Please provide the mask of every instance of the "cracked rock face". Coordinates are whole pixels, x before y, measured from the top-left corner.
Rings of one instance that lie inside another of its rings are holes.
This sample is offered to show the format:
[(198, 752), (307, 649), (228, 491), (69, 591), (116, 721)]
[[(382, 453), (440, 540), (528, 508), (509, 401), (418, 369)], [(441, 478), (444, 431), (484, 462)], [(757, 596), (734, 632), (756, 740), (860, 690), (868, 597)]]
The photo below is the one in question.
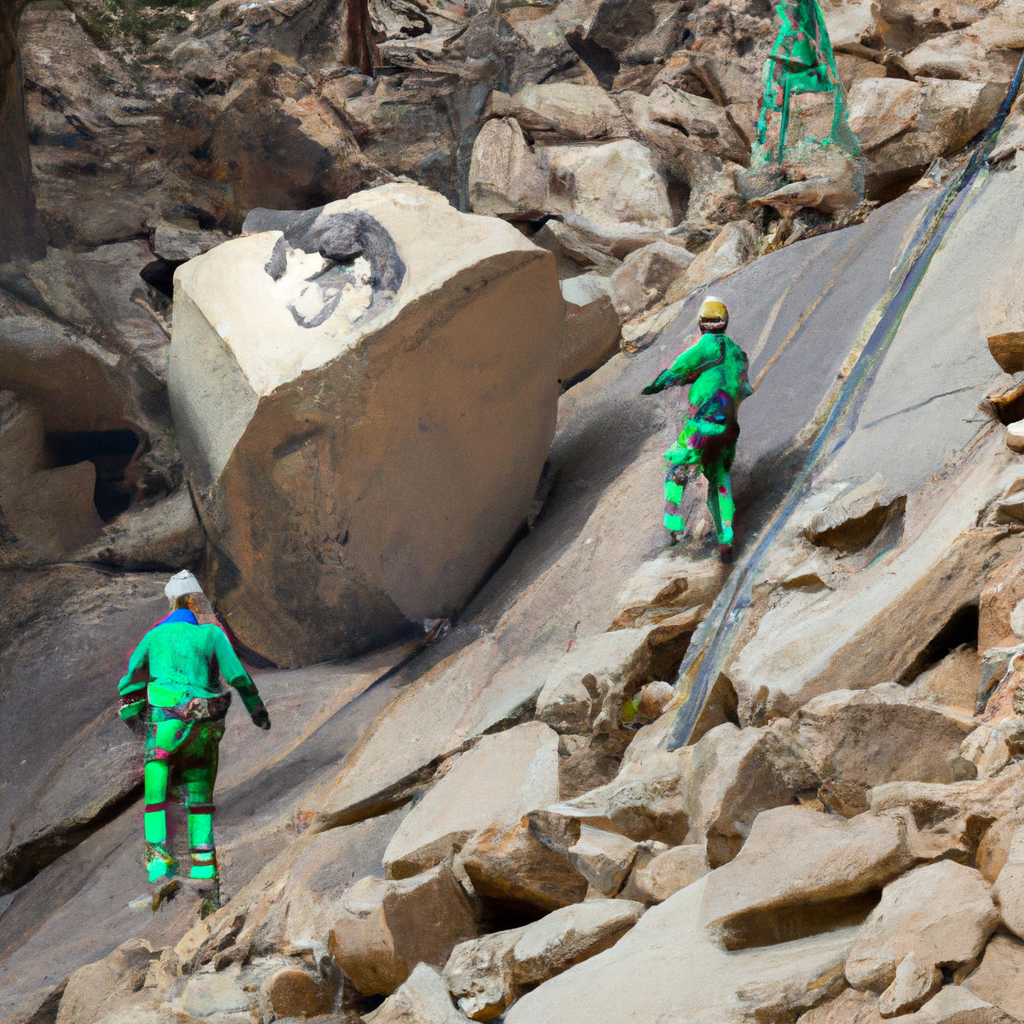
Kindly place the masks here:
[(416, 185), (387, 185), (302, 215), (255, 210), (243, 236), (187, 263), (176, 275), (176, 311), (170, 361), (171, 403), (188, 475), (207, 539), (207, 584), (231, 627), (245, 644), (281, 666), (295, 666), (353, 654), (395, 638), (415, 623), (452, 614), (475, 591), (525, 520), (554, 430), (563, 306), (552, 258), (507, 224), (457, 213), (442, 197)]

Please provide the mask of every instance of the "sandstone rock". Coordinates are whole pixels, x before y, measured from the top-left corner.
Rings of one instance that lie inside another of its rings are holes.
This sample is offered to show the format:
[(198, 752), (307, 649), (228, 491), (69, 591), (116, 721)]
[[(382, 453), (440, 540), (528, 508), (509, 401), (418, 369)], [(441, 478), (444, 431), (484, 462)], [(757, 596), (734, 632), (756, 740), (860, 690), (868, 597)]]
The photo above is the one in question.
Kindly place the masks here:
[(692, 563), (667, 554), (644, 563), (618, 597), (623, 609), (613, 621), (611, 629), (631, 628), (673, 617), (690, 609), (697, 609), (699, 622), (716, 597), (727, 575), (725, 569), (719, 564), (705, 561)]
[(638, 696), (637, 712), (636, 717), (641, 720), (647, 720), (652, 721), (660, 716), (668, 707), (675, 697), (675, 690), (669, 683), (662, 681), (655, 681), (643, 687)]
[(521, 928), (500, 932), (461, 944), (454, 949), (444, 971), (444, 978), (463, 1013), (475, 1020), (485, 1021), (496, 1018), (527, 988), (535, 986), (614, 945), (638, 920), (643, 911), (641, 905), (623, 900), (603, 900), (597, 899), (556, 910), (535, 923)]
[(854, 0), (852, 2), (829, 4), (825, 11), (825, 24), (838, 62), (840, 54), (859, 54), (870, 56), (877, 52), (878, 36), (878, 27), (870, 3), (863, 0)]
[(878, 1007), (879, 999), (872, 991), (860, 991), (848, 988), (833, 999), (820, 1004), (799, 1018), (799, 1024), (881, 1024), (882, 1020)]
[(605, 896), (614, 897), (620, 892), (633, 866), (638, 850), (638, 844), (620, 835), (583, 825), (579, 840), (567, 850), (568, 859), (587, 879), (590, 885)]
[(1019, 454), (1024, 453), (1024, 420), (1008, 424), (1005, 437), (1007, 447), (1012, 451)]
[(590, 790), (606, 784), (614, 778), (620, 767), (622, 753), (620, 736), (563, 734), (559, 738), (559, 799), (564, 800), (572, 799)]
[(548, 675), (537, 701), (537, 717), (561, 732), (580, 732), (590, 730), (613, 733), (619, 729), (622, 707), (647, 682), (675, 674), (695, 625), (691, 620), (670, 619), (642, 628), (616, 630), (579, 640), (556, 664)]
[(611, 947), (638, 922), (645, 910), (641, 904), (622, 899), (612, 900), (595, 899), (557, 910), (526, 928), (512, 950), (515, 977), (522, 986), (539, 984)]
[(487, 1021), (499, 1016), (518, 996), (520, 989), (514, 972), (515, 966), (512, 950), (528, 926), (487, 935), (461, 943), (454, 948), (444, 969), (443, 979), (463, 1014), (474, 1020)]
[(916, 1010), (933, 996), (942, 986), (942, 973), (937, 966), (926, 967), (919, 962), (912, 950), (904, 958), (896, 968), (895, 977), (891, 984), (882, 994), (879, 1000), (879, 1011), (883, 1017), (896, 1017)]
[(0, 548), (0, 565), (29, 565), (62, 561), (82, 545), (96, 538), (103, 526), (93, 500), (97, 467), (89, 461), (53, 469), (45, 447), (43, 416), (41, 409), (21, 401), (12, 392), (0, 391), (0, 514), (6, 526)]
[(609, 293), (608, 278), (595, 274), (584, 274), (561, 281), (561, 288), (566, 310), (565, 331), (562, 341), (559, 379), (564, 385), (583, 374), (596, 370), (619, 351), (620, 323)]
[(159, 950), (154, 951), (150, 943), (141, 939), (131, 939), (102, 960), (84, 966), (75, 971), (68, 980), (56, 1016), (57, 1024), (90, 1024), (105, 1017), (105, 1011), (126, 994), (136, 992), (142, 988), (151, 965), (160, 955)]
[(987, 828), (978, 846), (975, 861), (975, 865), (987, 881), (994, 884), (1007, 861), (1014, 836), (1024, 821), (1024, 810), (1014, 810), (1009, 813), (1002, 815)]
[(921, 87), (917, 82), (885, 77), (872, 77), (856, 82), (851, 89), (849, 97), (849, 125), (864, 150), (869, 151), (878, 147), (890, 139), (909, 129), (916, 127), (921, 103)]
[(989, 336), (988, 341), (989, 349), (994, 359), (1005, 372), (1014, 373), (1024, 370), (1024, 333), (1017, 330)]
[(663, 902), (680, 890), (685, 888), (709, 872), (706, 849), (703, 844), (690, 844), (675, 847), (659, 853), (642, 866), (637, 865), (631, 873), (621, 894), (623, 898), (636, 900), (647, 904)]
[(579, 827), (564, 826), (556, 820), (554, 833), (538, 816), (525, 816), (517, 820), (496, 823), (476, 834), (467, 842), (460, 856), (460, 861), (476, 892), (511, 910), (531, 914), (544, 913), (582, 901), (587, 891), (588, 881), (567, 858), (566, 851), (579, 838)]
[(1017, 57), (1011, 50), (994, 45), (971, 29), (959, 29), (927, 40), (902, 57), (903, 67), (917, 78), (949, 79), (1004, 85), (1011, 80), (1016, 69)]
[(246, 990), (241, 977), (241, 969), (237, 964), (233, 964), (218, 973), (204, 971), (189, 978), (173, 1005), (177, 1013), (201, 1019), (221, 1014), (243, 1013), (255, 1007), (257, 1000), (257, 993)]
[(991, 776), (999, 773), (1013, 760), (1019, 759), (1024, 753), (1024, 719), (1015, 716), (987, 725), (981, 725), (965, 738), (961, 747), (962, 756), (976, 765), (979, 777)]
[(740, 164), (749, 164), (750, 152), (748, 143), (743, 139), (730, 119), (727, 110), (709, 99), (662, 85), (654, 89), (650, 96), (650, 110), (652, 118), (663, 123), (679, 128), (689, 136), (699, 139), (707, 151), (720, 158)]
[(979, 967), (963, 982), (962, 986), (981, 999), (991, 1003), (1016, 1019), (1024, 1019), (1024, 997), (1019, 984), (1020, 973), (1024, 968), (1024, 944), (1017, 938), (1003, 934), (997, 934), (990, 940)]
[(665, 182), (651, 152), (633, 138), (595, 146), (561, 145), (530, 149), (517, 122), (507, 119), (489, 122), (474, 143), (469, 189), (474, 211), (516, 220), (535, 220), (544, 215), (575, 213), (602, 224), (631, 223), (664, 230), (672, 225), (672, 212)]
[(933, 698), (946, 705), (963, 711), (974, 712), (977, 700), (979, 679), (982, 673), (982, 661), (976, 648), (965, 644), (956, 648), (937, 664), (920, 675), (908, 688), (908, 692), (922, 696)]
[(757, 239), (757, 231), (748, 221), (738, 221), (726, 225), (711, 244), (693, 260), (684, 276), (678, 279), (668, 290), (665, 297), (668, 303), (676, 302), (698, 286), (728, 275), (736, 271), (751, 258)]
[(1009, 845), (1005, 863), (997, 878), (992, 893), (1004, 924), (1019, 937), (1024, 938), (1024, 898), (1021, 893), (1021, 886), (1024, 879), (1024, 829), (1017, 828)]
[(318, 975), (298, 967), (290, 967), (278, 971), (265, 983), (263, 994), (278, 1018), (296, 1017), (302, 1019), (330, 1013), (337, 990)]
[(160, 499), (143, 501), (133, 506), (104, 527), (98, 539), (76, 552), (75, 559), (79, 561), (94, 562), (130, 570), (161, 568), (177, 570), (181, 567), (196, 564), (203, 551), (205, 540), (187, 487), (183, 485), (170, 495)]
[(629, 125), (611, 96), (599, 87), (560, 82), (550, 84), (528, 85), (511, 97), (496, 91), (491, 98), (495, 116), (514, 118), (525, 132), (533, 139), (542, 140), (558, 139), (576, 141), (606, 139), (624, 139), (629, 137)]
[(556, 801), (559, 787), (558, 737), (549, 727), (537, 722), (528, 722), (502, 733), (483, 737), (472, 750), (463, 755), (449, 772), (423, 798), (403, 821), (385, 852), (384, 861), (390, 878), (406, 878), (431, 867), (458, 852), (469, 837), (496, 820), (517, 819), (528, 811)]
[[(391, 185), (301, 216), (264, 216), (260, 224), (281, 226), (229, 242), (179, 269), (170, 389), (183, 452), (213, 561), (208, 575), (219, 606), (238, 637), (280, 664), (307, 663), (377, 645), (425, 618), (448, 615), (472, 592), (526, 516), (553, 431), (562, 304), (550, 260), (510, 227), (457, 214), (441, 197), (412, 185)], [(513, 320), (484, 312), (510, 300), (521, 285), (536, 301), (535, 314)], [(276, 535), (271, 555), (243, 512), (257, 499)], [(339, 380), (329, 411), (307, 386), (313, 380)], [(460, 253), (457, 262), (437, 261), (434, 246), (438, 236)], [(336, 431), (338, 411), (358, 409), (358, 422)], [(275, 467), (256, 482), (248, 469), (269, 459)], [(483, 464), (483, 438), (493, 436), (505, 457), (490, 449)], [(415, 514), (395, 502), (397, 493), (416, 501)], [(429, 410), (408, 399), (414, 394), (430, 395)], [(320, 467), (345, 462), (344, 478)], [(514, 378), (517, 386), (493, 389), (495, 381)], [(444, 489), (444, 501), (431, 499), (432, 486)], [(392, 401), (395, 387), (407, 396), (399, 406)], [(511, 365), (528, 359), (525, 375)], [(388, 422), (386, 441), (375, 425)], [(291, 338), (285, 360), (276, 353)], [(336, 261), (318, 255), (327, 245)], [(238, 286), (226, 290), (224, 273)], [(473, 436), (469, 449), (456, 439)]]
[(916, 1013), (905, 1015), (901, 1019), (909, 1024), (962, 1024), (1011, 1024), (1016, 1018), (1011, 1017), (998, 1008), (977, 997), (962, 986), (952, 985), (943, 988)]
[(712, 938), (729, 950), (802, 937), (842, 923), (859, 923), (875, 903), (871, 895), (912, 864), (903, 823), (894, 819), (861, 815), (851, 821), (798, 807), (777, 807), (757, 815), (746, 842), (734, 859), (708, 876), (700, 919)]
[[(842, 986), (841, 964), (854, 932), (846, 929), (789, 943), (730, 953), (712, 944), (698, 928), (698, 912), (706, 880), (702, 879), (650, 911), (613, 948), (577, 966), (521, 998), (506, 1014), (507, 1024), (615, 1024), (629, 1018), (652, 1021), (685, 1007), (686, 1019), (703, 1021), (737, 1019), (786, 1020), (837, 993)], [(643, 978), (643, 984), (624, 985), (622, 978)]]
[(916, 869), (886, 886), (881, 901), (864, 923), (850, 951), (846, 966), (846, 977), (854, 987), (887, 987), (893, 983), (898, 965), (911, 950), (926, 970), (936, 965), (955, 967), (971, 963), (979, 957), (999, 920), (988, 885), (977, 871), (949, 861), (943, 861)]
[(870, 545), (887, 526), (902, 532), (902, 521), (906, 504), (906, 496), (893, 493), (882, 475), (878, 475), (867, 482), (851, 489), (814, 515), (804, 530), (804, 535), (813, 545), (829, 547), (847, 554), (860, 550)]
[(369, 1024), (458, 1024), (467, 1020), (452, 1004), (447, 988), (437, 973), (424, 963), (419, 963), (405, 982), (377, 1009), (363, 1018)]
[(229, 240), (230, 236), (223, 232), (202, 229), (197, 219), (192, 220), (181, 218), (167, 219), (163, 217), (157, 217), (150, 223), (153, 234), (152, 247), (154, 255), (169, 261), (182, 262), (196, 257)]
[(470, 197), (475, 213), (514, 219), (535, 219), (547, 212), (548, 185), (541, 164), (529, 146), (519, 124), (511, 118), (490, 120), (483, 126), (474, 143), (470, 173)]
[(411, 879), (400, 881), (387, 881), (370, 877), (362, 879), (344, 897), (345, 912), (330, 930), (329, 947), (332, 955), (360, 993), (367, 995), (392, 993), (407, 979), (417, 963), (424, 963), (441, 969), (456, 943), (474, 935), (477, 929), (472, 906), (447, 862)]
[(791, 803), (797, 794), (818, 787), (818, 778), (796, 750), (783, 729), (739, 729), (727, 723), (710, 730), (697, 744), (670, 753), (656, 749), (631, 759), (632, 748), (628, 748), (621, 771), (613, 783), (548, 808), (550, 812), (619, 833), (637, 841), (653, 839), (673, 844), (707, 842), (708, 861), (713, 868), (730, 861), (742, 846), (754, 819), (761, 810)]
[(611, 295), (616, 311), (622, 320), (629, 319), (662, 300), (671, 286), (695, 260), (687, 250), (668, 242), (656, 242), (630, 254), (619, 269), (610, 278)]
[(834, 691), (806, 703), (792, 718), (792, 737), (809, 763), (823, 779), (823, 799), (835, 809), (850, 816), (867, 807), (866, 791), (875, 785), (900, 779), (947, 783), (974, 775), (974, 768), (960, 756), (960, 745), (975, 725), (972, 715), (913, 697), (895, 684), (881, 684), (866, 691)]

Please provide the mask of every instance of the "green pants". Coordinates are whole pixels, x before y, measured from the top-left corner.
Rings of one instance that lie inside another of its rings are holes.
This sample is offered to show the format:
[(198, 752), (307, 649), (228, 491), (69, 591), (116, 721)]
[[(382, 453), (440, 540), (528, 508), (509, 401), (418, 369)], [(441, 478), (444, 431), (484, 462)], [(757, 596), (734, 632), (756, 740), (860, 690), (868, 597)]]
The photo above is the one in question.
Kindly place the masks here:
[(223, 721), (207, 719), (186, 723), (170, 717), (159, 708), (152, 708), (146, 742), (144, 779), (144, 829), (147, 848), (147, 866), (151, 882), (174, 876), (179, 865), (167, 848), (167, 807), (169, 790), (177, 788), (179, 801), (187, 808), (191, 877), (197, 879), (215, 879), (217, 874), (213, 829), (213, 792), (218, 768), (219, 744), (224, 732)]
[(685, 529), (685, 522), (681, 514), (681, 505), (686, 487), (700, 472), (708, 481), (707, 506), (714, 522), (718, 542), (723, 545), (732, 545), (734, 537), (733, 522), (735, 511), (730, 474), (736, 451), (734, 436), (706, 435), (695, 420), (688, 420), (679, 438), (664, 455), (669, 467), (664, 486), (666, 505), (664, 524), (669, 531), (681, 534)]

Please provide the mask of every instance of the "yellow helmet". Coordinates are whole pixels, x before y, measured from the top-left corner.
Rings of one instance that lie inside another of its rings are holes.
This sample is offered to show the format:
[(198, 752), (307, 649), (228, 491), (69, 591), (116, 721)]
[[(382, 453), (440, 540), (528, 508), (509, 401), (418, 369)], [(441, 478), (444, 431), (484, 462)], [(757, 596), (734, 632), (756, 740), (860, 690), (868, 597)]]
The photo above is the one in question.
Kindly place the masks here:
[(699, 312), (699, 321), (703, 321), (728, 320), (728, 311), (724, 301), (712, 296), (707, 296), (704, 300)]

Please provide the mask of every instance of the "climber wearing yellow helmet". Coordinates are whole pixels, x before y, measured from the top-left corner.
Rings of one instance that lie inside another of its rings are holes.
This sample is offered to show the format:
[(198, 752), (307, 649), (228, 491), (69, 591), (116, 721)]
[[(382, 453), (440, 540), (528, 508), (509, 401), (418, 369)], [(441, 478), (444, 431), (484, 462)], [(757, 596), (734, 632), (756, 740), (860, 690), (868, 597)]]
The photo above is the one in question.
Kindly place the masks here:
[(642, 391), (646, 395), (655, 394), (672, 385), (690, 385), (688, 414), (678, 439), (664, 454), (669, 470), (665, 482), (666, 511), (664, 523), (674, 545), (685, 529), (680, 506), (686, 486), (701, 471), (708, 480), (707, 504), (716, 528), (722, 563), (732, 561), (734, 505), (730, 475), (739, 431), (737, 412), (740, 402), (752, 393), (747, 376), (748, 359), (744, 351), (725, 333), (728, 323), (728, 310), (722, 300), (709, 296), (704, 300), (699, 313), (701, 336), (696, 344), (680, 353), (671, 366)]

